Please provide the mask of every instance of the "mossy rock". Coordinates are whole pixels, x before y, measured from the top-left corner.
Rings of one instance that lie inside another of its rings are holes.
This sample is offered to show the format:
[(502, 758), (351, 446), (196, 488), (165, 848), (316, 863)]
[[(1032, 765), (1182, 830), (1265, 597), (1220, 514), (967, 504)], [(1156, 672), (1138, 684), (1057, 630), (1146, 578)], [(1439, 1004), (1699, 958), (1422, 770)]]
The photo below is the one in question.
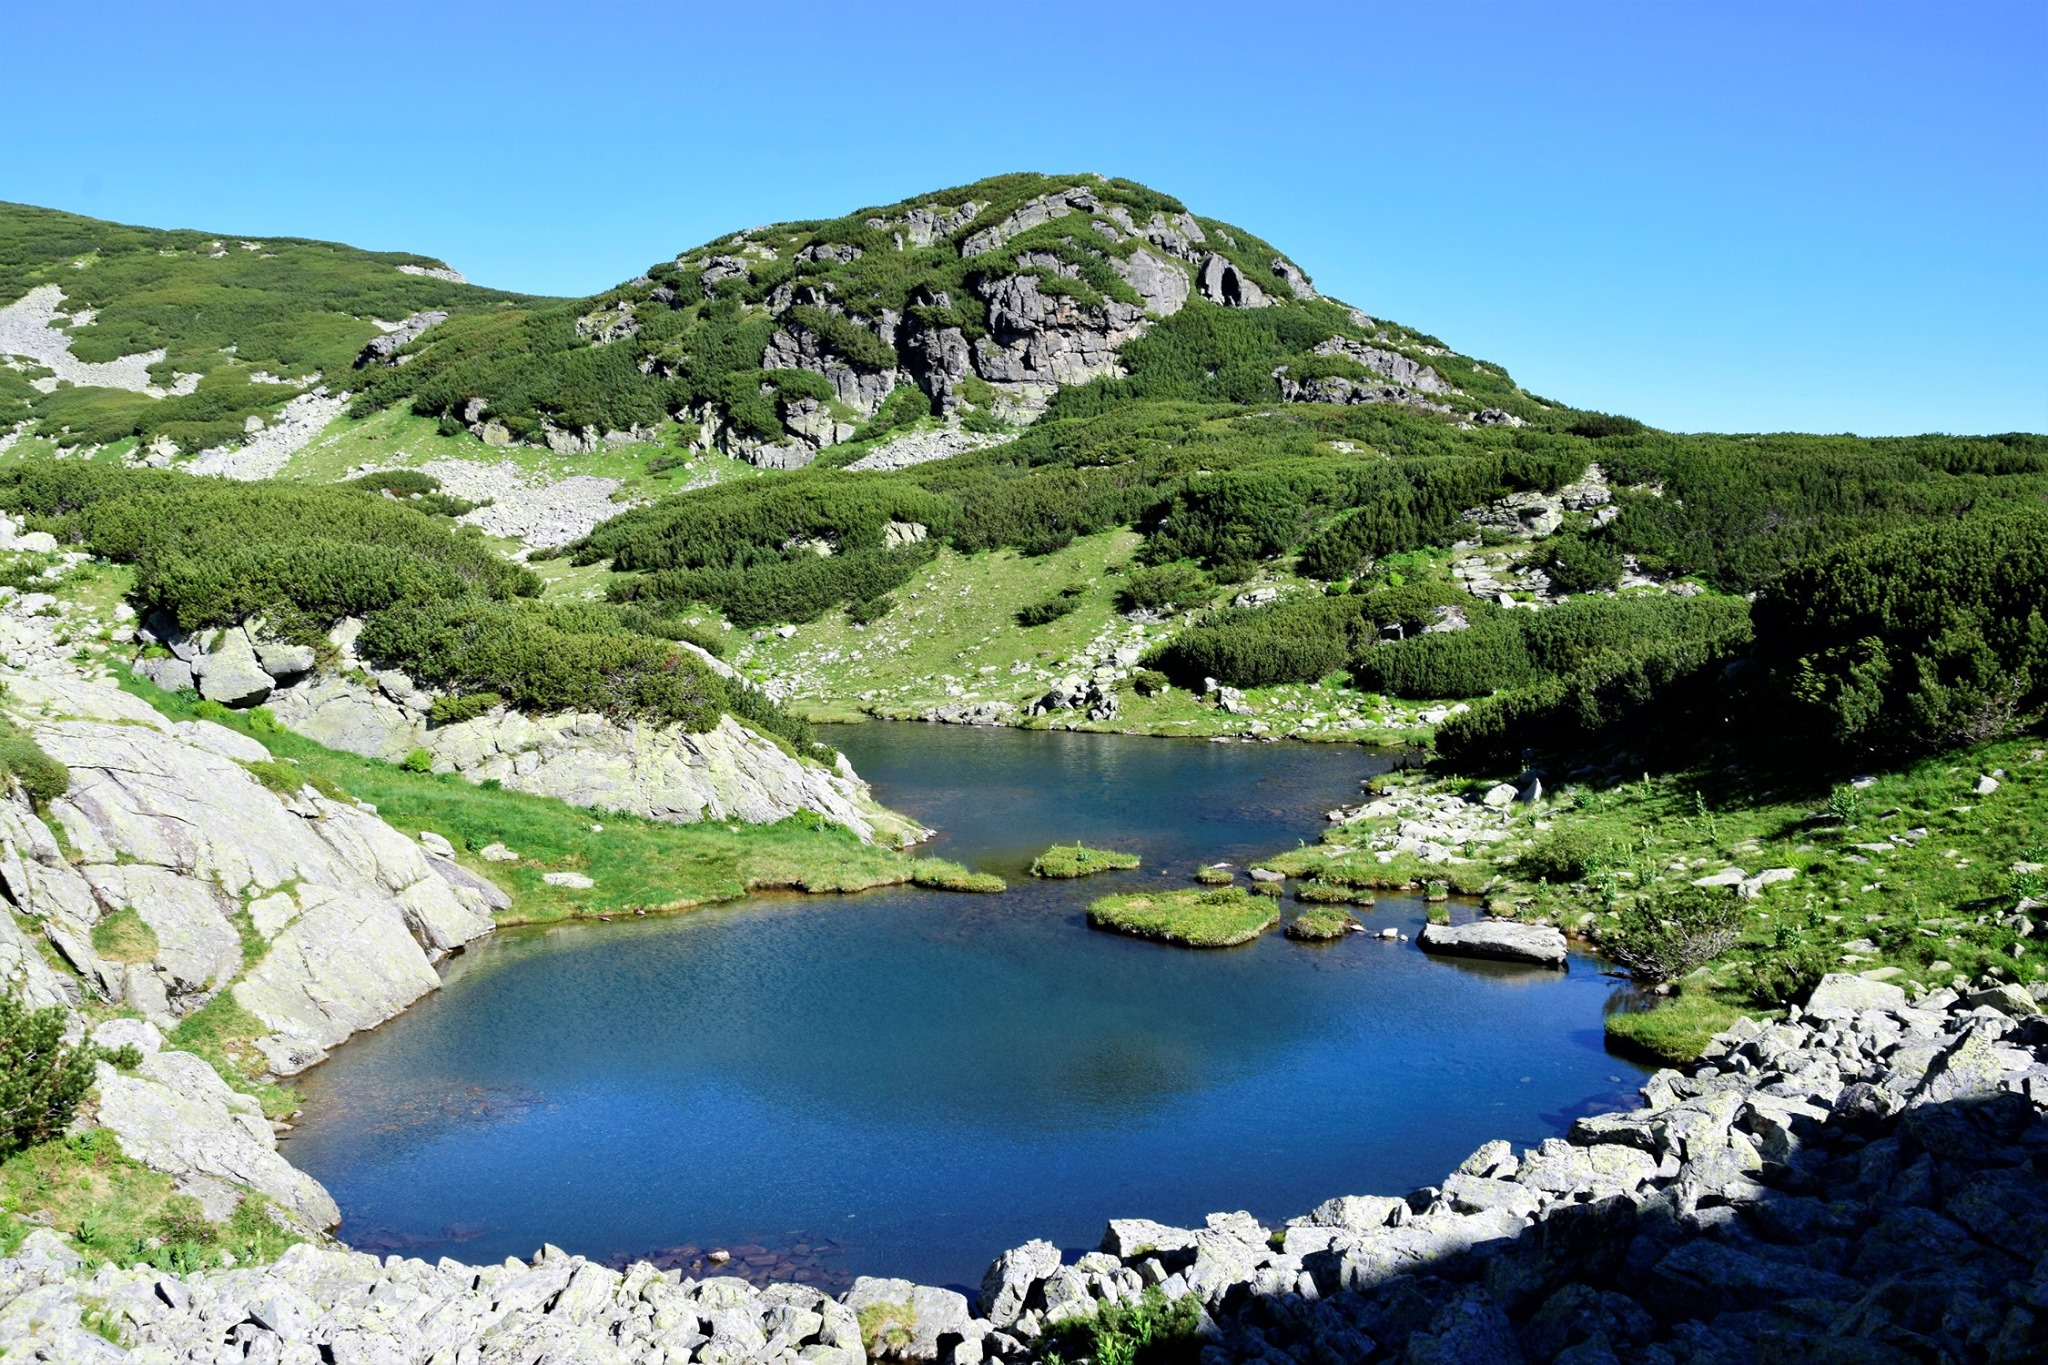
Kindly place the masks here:
[(1333, 905), (1321, 905), (1302, 912), (1287, 924), (1285, 931), (1288, 938), (1308, 942), (1328, 942), (1344, 937), (1360, 927), (1357, 921), (1347, 912)]

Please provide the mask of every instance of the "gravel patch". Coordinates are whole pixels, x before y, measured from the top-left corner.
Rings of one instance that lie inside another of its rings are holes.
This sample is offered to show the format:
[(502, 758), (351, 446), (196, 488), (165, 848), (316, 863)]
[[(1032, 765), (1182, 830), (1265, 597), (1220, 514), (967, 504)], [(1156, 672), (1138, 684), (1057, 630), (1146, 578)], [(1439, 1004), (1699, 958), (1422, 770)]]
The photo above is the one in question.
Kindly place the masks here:
[(280, 474), (290, 457), (317, 437), (346, 408), (346, 395), (328, 395), (323, 387), (293, 399), (283, 407), (274, 421), (247, 437), (240, 445), (208, 448), (178, 468), (195, 475), (214, 475), (240, 480), (259, 480)]
[(937, 430), (913, 433), (886, 443), (844, 467), (851, 472), (877, 472), (898, 470), (968, 452), (1009, 443), (1015, 436), (983, 434), (957, 430)]
[(61, 380), (80, 386), (117, 388), (157, 397), (188, 394), (196, 388), (199, 375), (179, 375), (170, 391), (153, 384), (147, 371), (166, 356), (162, 348), (101, 363), (84, 362), (71, 355), (72, 337), (54, 323), (64, 298), (59, 286), (49, 285), (36, 288), (0, 310), (0, 353), (24, 357), (54, 372), (51, 377), (31, 382), (47, 393)]
[(491, 535), (520, 541), (529, 552), (554, 550), (584, 537), (597, 525), (627, 510), (631, 504), (611, 501), (621, 481), (582, 474), (553, 482), (510, 461), (494, 463), (444, 459), (427, 462), (417, 468), (439, 480), (443, 491), (465, 500), (491, 503), (459, 518)]

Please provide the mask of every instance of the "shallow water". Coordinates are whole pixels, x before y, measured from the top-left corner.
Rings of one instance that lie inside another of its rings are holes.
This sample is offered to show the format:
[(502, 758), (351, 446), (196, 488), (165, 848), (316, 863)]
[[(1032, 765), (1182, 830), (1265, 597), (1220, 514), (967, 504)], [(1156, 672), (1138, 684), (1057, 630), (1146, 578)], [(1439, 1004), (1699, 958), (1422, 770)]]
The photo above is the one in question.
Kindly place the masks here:
[[(931, 851), (1012, 879), (1002, 897), (892, 889), (847, 897), (775, 896), (670, 918), (501, 933), (449, 965), (447, 987), (305, 1076), (306, 1115), (285, 1153), (335, 1193), (354, 1245), (475, 1261), (529, 1253), (545, 1241), (594, 1257), (657, 1253), (686, 1267), (708, 1247), (733, 1248), (745, 1272), (837, 1283), (856, 1273), (971, 1284), (997, 1251), (1041, 1235), (1068, 1247), (1092, 1246), (1112, 1215), (1183, 1221), (1238, 1207), (1275, 1222), (1338, 1193), (1399, 1192), (1433, 1180), (1490, 1137), (1532, 1144), (1582, 1113), (1627, 1103), (1641, 1070), (1602, 1051), (1601, 1015), (1611, 984), (1577, 957), (1568, 973), (1446, 961), (1360, 935), (1320, 948), (1271, 935), (1238, 950), (1196, 952), (1089, 931), (1081, 913), (1096, 894), (1149, 883), (1184, 885), (1196, 861), (1245, 860), (1316, 837), (1323, 814), (1389, 760), (1352, 747), (1229, 744), (880, 724), (829, 732), (886, 801), (942, 829)], [(1078, 839), (1141, 853), (1144, 869), (1067, 883), (1033, 883), (1022, 869), (1047, 842)], [(1391, 896), (1360, 917), (1414, 933), (1424, 921), (1419, 901)]]

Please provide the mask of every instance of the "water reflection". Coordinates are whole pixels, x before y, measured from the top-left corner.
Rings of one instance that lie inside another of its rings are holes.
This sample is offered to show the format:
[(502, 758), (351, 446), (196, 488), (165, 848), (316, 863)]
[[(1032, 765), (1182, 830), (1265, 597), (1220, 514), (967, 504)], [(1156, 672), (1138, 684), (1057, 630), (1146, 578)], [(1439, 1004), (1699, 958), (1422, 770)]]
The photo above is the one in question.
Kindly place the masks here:
[[(420, 1254), (442, 1249), (474, 1259), (529, 1252), (544, 1239), (596, 1257), (659, 1251), (685, 1267), (712, 1247), (752, 1246), (762, 1274), (900, 1274), (935, 1282), (974, 1280), (993, 1252), (1037, 1235), (1087, 1245), (1109, 1215), (1183, 1219), (1238, 1206), (1277, 1220), (1338, 1192), (1405, 1189), (1435, 1178), (1487, 1137), (1535, 1142), (1640, 1073), (1601, 1053), (1597, 1027), (1609, 985), (1580, 962), (1568, 974), (1429, 959), (1407, 944), (1357, 936), (1314, 950), (1273, 935), (1231, 952), (1196, 953), (1089, 931), (1081, 912), (1103, 890), (1184, 878), (1198, 861), (1246, 860), (1306, 836), (1385, 761), (1353, 750), (874, 726), (835, 735), (888, 802), (945, 829), (937, 852), (1014, 878), (1004, 897), (967, 897), (900, 889), (836, 898), (771, 897), (685, 916), (502, 934), (454, 964), (447, 988), (306, 1077), (309, 1107), (288, 1154), (331, 1187), (349, 1219), (343, 1233)], [(1079, 837), (1141, 853), (1145, 867), (1080, 883), (1031, 883), (1020, 866), (1048, 842)], [(1369, 926), (1419, 931), (1424, 907), (1399, 896), (1357, 912)]]

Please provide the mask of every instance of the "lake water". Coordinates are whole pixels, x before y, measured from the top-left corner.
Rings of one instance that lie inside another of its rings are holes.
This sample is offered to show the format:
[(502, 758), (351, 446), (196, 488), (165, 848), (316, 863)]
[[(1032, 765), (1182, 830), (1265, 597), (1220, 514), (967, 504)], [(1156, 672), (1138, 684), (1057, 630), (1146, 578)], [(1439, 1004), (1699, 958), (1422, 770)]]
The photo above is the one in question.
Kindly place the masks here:
[[(477, 1261), (528, 1254), (546, 1241), (595, 1258), (649, 1255), (687, 1267), (711, 1247), (732, 1249), (744, 1273), (839, 1285), (856, 1273), (971, 1285), (998, 1251), (1035, 1237), (1092, 1248), (1109, 1216), (1182, 1221), (1241, 1207), (1275, 1223), (1342, 1193), (1398, 1193), (1435, 1180), (1488, 1138), (1532, 1144), (1587, 1112), (1632, 1104), (1641, 1069), (1604, 1053), (1600, 1019), (1612, 984), (1581, 957), (1565, 973), (1428, 958), (1409, 944), (1353, 936), (1327, 947), (1295, 944), (1276, 932), (1238, 950), (1192, 951), (1090, 931), (1082, 913), (1093, 896), (1144, 884), (1184, 885), (1197, 862), (1252, 859), (1317, 837), (1323, 814), (1391, 760), (1351, 746), (1241, 744), (880, 724), (828, 731), (886, 802), (940, 829), (930, 851), (1011, 879), (1001, 897), (891, 889), (844, 897), (771, 896), (674, 917), (503, 932), (447, 965), (447, 987), (302, 1077), (306, 1117), (284, 1151), (334, 1192), (355, 1246)], [(1071, 882), (1033, 882), (1023, 870), (1045, 844), (1076, 839), (1142, 854), (1143, 869)], [(1425, 919), (1419, 900), (1388, 896), (1360, 918), (1415, 934)]]

